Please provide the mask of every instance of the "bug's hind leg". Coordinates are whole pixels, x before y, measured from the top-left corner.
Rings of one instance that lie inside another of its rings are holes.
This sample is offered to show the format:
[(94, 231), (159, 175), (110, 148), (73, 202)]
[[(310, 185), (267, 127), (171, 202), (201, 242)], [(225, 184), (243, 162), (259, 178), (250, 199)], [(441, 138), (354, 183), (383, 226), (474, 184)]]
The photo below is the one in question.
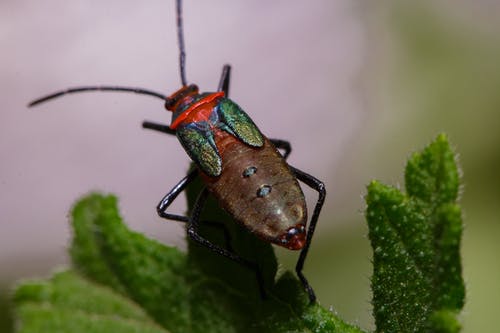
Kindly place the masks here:
[(285, 140), (277, 139), (269, 139), (274, 146), (278, 149), (282, 149), (286, 152), (283, 154), (283, 158), (286, 160), (290, 154), (292, 150), (290, 142)]
[(199, 223), (199, 219), (203, 208), (207, 200), (209, 192), (205, 187), (198, 197), (193, 208), (191, 217), (188, 223), (187, 230), (188, 234), (191, 239), (199, 244), (204, 246), (213, 252), (217, 254), (232, 260), (250, 269), (255, 272), (259, 286), (260, 293), (263, 299), (267, 298), (264, 288), (264, 282), (262, 274), (257, 264), (247, 260), (234, 253), (215, 244), (203, 237), (198, 233)]
[(161, 132), (167, 134), (171, 135), (175, 135), (175, 130), (172, 129), (167, 125), (160, 124), (148, 121), (144, 121), (142, 124), (142, 127), (146, 129), (149, 129)]
[(315, 229), (326, 195), (326, 190), (323, 182), (312, 176), (294, 167), (290, 166), (296, 177), (310, 187), (318, 192), (319, 196), (312, 215), (307, 232), (306, 242), (304, 247), (301, 251), (296, 266), (296, 272), (304, 287), (309, 295), (311, 304), (315, 302), (316, 298), (314, 291), (305, 277), (302, 272), (304, 264), (311, 242)]
[(223, 66), (223, 68), (217, 91), (222, 91), (225, 93), (225, 97), (228, 98), (229, 94), (229, 88), (230, 78), (231, 66), (227, 64)]

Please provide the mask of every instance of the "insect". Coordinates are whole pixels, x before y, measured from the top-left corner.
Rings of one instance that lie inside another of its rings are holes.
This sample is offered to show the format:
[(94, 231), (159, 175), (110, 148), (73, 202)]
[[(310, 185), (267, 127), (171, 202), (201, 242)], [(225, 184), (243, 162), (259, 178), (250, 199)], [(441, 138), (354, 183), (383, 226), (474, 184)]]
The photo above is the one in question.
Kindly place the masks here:
[[(88, 91), (108, 91), (131, 92), (155, 97), (164, 101), (166, 109), (172, 112), (172, 119), (169, 126), (145, 121), (143, 127), (176, 136), (197, 167), (191, 171), (161, 199), (157, 207), (158, 215), (163, 218), (186, 223), (189, 237), (214, 252), (242, 264), (255, 271), (263, 295), (261, 274), (256, 264), (227, 249), (213, 243), (199, 234), (200, 216), (209, 194), (213, 195), (222, 207), (242, 226), (263, 240), (289, 249), (301, 251), (296, 266), (296, 272), (312, 303), (316, 300), (315, 293), (302, 272), (304, 264), (324, 201), (326, 193), (324, 184), (314, 177), (288, 164), (286, 160), (291, 151), (289, 142), (265, 137), (247, 114), (234, 102), (228, 98), (231, 67), (225, 64), (216, 92), (200, 93), (196, 85), (187, 83), (185, 72), (185, 55), (181, 0), (176, 0), (180, 76), (182, 87), (170, 96), (145, 89), (119, 86), (88, 86), (66, 89), (35, 100), (28, 105), (33, 106), (64, 95)], [(202, 177), (205, 186), (197, 198), (189, 217), (167, 212), (168, 208), (181, 192), (198, 177)], [(318, 192), (318, 198), (306, 231), (308, 215), (304, 195), (298, 182), (299, 180)], [(278, 149), (285, 151), (282, 156)]]

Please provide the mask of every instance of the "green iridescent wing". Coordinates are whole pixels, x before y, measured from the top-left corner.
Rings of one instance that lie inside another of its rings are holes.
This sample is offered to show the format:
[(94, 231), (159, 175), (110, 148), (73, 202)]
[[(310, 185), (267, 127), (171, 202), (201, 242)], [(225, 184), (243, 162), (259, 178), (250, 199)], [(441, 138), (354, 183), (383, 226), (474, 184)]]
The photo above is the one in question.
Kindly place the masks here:
[(245, 143), (251, 146), (260, 147), (264, 145), (264, 138), (257, 127), (248, 115), (236, 104), (230, 100), (225, 98), (222, 98), (219, 103), (219, 112), (222, 122), (226, 124), (237, 137)]
[(213, 177), (220, 176), (222, 169), (222, 160), (215, 146), (206, 133), (194, 127), (186, 126), (182, 126), (177, 129), (176, 134), (185, 150), (191, 158), (198, 166), (201, 170), (209, 176)]

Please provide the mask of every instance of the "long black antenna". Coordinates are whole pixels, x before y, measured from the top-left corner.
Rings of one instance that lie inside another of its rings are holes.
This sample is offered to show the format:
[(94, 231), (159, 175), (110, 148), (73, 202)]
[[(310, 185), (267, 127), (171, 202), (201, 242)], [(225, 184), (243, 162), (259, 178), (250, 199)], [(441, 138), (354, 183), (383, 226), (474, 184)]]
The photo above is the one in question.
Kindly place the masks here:
[(182, 0), (176, 0), (177, 18), (177, 32), (178, 34), (179, 56), (180, 76), (182, 85), (185, 86), (187, 85), (185, 70), (185, 61), (186, 55), (185, 50), (183, 30), (182, 5)]
[[(70, 88), (47, 95), (30, 102), (28, 106), (31, 107), (45, 102), (68, 94), (93, 91), (103, 91), (126, 92), (131, 92), (133, 93), (147, 95), (159, 98), (164, 101), (168, 100), (168, 97), (160, 93), (145, 89), (139, 88), (116, 86), (85, 86), (81, 87)], [(186, 56), (184, 42), (182, 12), (182, 0), (177, 0), (176, 3), (177, 27), (179, 50), (179, 61), (181, 82), (184, 87), (187, 83), (185, 72), (185, 60)]]
[(31, 107), (39, 104), (68, 94), (84, 92), (91, 91), (106, 91), (131, 92), (133, 93), (147, 95), (159, 98), (164, 101), (168, 99), (165, 95), (150, 90), (139, 88), (128, 87), (114, 86), (85, 86), (81, 87), (71, 88), (53, 93), (42, 97), (30, 102), (28, 106)]

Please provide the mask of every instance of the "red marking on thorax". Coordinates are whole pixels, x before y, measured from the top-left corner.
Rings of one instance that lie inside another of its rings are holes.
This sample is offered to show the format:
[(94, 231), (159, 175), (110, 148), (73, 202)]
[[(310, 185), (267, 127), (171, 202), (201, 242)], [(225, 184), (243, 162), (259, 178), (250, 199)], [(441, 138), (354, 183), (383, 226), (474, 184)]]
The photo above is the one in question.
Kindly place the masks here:
[(219, 98), (224, 96), (224, 92), (216, 92), (205, 97), (201, 99), (194, 103), (175, 119), (175, 121), (171, 123), (170, 128), (175, 130), (181, 123), (186, 122), (190, 123), (193, 122), (207, 121), (213, 109), (218, 102)]

